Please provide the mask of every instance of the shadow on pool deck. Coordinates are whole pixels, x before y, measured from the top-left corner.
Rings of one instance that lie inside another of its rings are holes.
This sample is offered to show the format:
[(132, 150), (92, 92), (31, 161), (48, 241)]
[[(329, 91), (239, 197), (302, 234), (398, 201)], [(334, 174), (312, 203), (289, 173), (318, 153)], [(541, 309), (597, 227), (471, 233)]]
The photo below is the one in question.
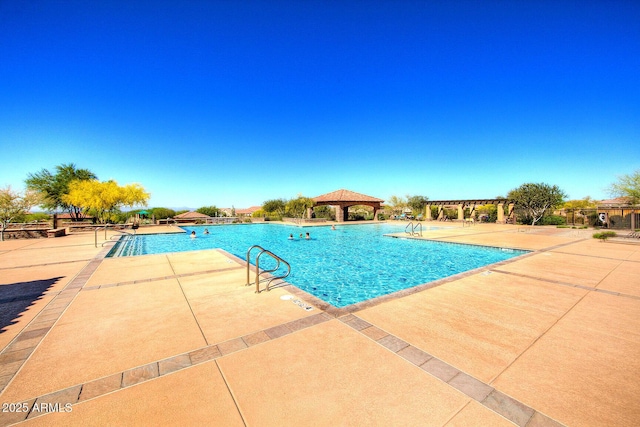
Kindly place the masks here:
[[(0, 403), (24, 403), (30, 412), (0, 413), (0, 426), (22, 421), (26, 425), (202, 425), (275, 426), (309, 424), (320, 425), (432, 425), (436, 426), (637, 425), (640, 418), (638, 375), (640, 365), (640, 248), (629, 245), (603, 244), (550, 228), (535, 232), (517, 232), (512, 226), (483, 226), (429, 231), (427, 238), (487, 245), (513, 244), (538, 251), (510, 263), (491, 266), (433, 288), (394, 298), (336, 319), (317, 307), (309, 312), (283, 298), (292, 290), (287, 286), (258, 294), (245, 285), (244, 268), (233, 258), (215, 250), (102, 261), (93, 247), (93, 236), (71, 236), (54, 240), (58, 250), (67, 242), (76, 249), (62, 258), (94, 259), (53, 298), (34, 301), (41, 311), (26, 318), (17, 317), (11, 327), (18, 336), (0, 354)], [(43, 251), (0, 247), (0, 268), (16, 277), (27, 273), (3, 263), (3, 257), (19, 265), (51, 264), (52, 254), (45, 240), (39, 244)], [(56, 405), (71, 404), (71, 411), (43, 414)]]
[(46, 291), (55, 285), (55, 284), (63, 278), (61, 276), (48, 279), (5, 284), (0, 284), (0, 334), (4, 332), (6, 327), (17, 323), (16, 319), (31, 305), (42, 297)]

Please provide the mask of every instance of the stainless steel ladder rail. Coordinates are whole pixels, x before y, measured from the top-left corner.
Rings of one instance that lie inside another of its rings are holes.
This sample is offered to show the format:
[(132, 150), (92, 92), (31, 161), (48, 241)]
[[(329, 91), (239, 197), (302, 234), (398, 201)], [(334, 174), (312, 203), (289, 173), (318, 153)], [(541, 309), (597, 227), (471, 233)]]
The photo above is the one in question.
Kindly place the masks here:
[[(248, 249), (246, 259), (246, 271), (247, 281), (246, 286), (251, 285), (250, 280), (250, 254), (252, 250), (256, 248), (260, 250), (260, 251), (256, 257), (255, 271), (256, 271), (255, 279), (256, 293), (260, 293), (260, 275), (277, 271), (282, 263), (287, 267), (287, 272), (283, 275), (275, 276), (270, 279), (267, 283), (265, 290), (270, 291), (270, 285), (274, 280), (287, 278), (291, 271), (291, 267), (289, 263), (274, 253), (258, 245), (253, 245)], [(259, 263), (260, 257), (264, 254), (266, 254), (275, 260), (277, 264), (275, 268), (266, 270), (260, 271)]]
[[(95, 246), (97, 249), (97, 235), (98, 231), (104, 229), (105, 235), (104, 240), (107, 240), (107, 231), (108, 227), (113, 226), (112, 224), (106, 224), (102, 227), (99, 227), (95, 228), (94, 233), (95, 231)], [(104, 243), (103, 244), (104, 246)]]
[[(416, 225), (412, 227), (412, 236), (415, 235), (423, 236), (422, 231), (422, 223), (418, 222)], [(415, 230), (419, 228), (419, 233)]]
[[(107, 232), (109, 227), (114, 227), (117, 225), (115, 224), (106, 224), (102, 227), (98, 227), (94, 230), (95, 236), (95, 247), (97, 248), (98, 239), (97, 236), (98, 231), (104, 229), (105, 235), (104, 240), (106, 241), (102, 243), (102, 247), (106, 243), (113, 241), (115, 236), (111, 236), (111, 238), (107, 240)], [(113, 231), (121, 234), (121, 235), (116, 237), (120, 238), (123, 235), (127, 235), (131, 236), (136, 235), (136, 231), (134, 229), (132, 234), (124, 229), (122, 230), (116, 230), (115, 227)]]
[[(127, 232), (126, 230), (115, 230), (114, 228), (114, 232), (119, 233), (121, 234), (116, 234), (112, 235), (109, 239), (104, 241), (101, 246), (104, 247), (105, 244), (112, 243), (118, 243), (123, 236), (128, 236), (126, 237), (131, 238), (135, 236), (136, 235), (135, 231), (134, 233)], [(107, 238), (106, 233), (106, 229), (105, 232), (105, 239)]]
[[(413, 223), (411, 222), (409, 222), (405, 228), (405, 233), (406, 233), (412, 236), (413, 234)], [(410, 227), (411, 231), (407, 231)]]
[[(405, 233), (409, 234), (411, 236), (418, 236), (416, 235), (422, 236), (422, 223), (418, 222), (414, 225), (412, 221), (405, 227)], [(415, 230), (419, 228), (419, 233)], [(412, 230), (408, 231), (409, 227)]]

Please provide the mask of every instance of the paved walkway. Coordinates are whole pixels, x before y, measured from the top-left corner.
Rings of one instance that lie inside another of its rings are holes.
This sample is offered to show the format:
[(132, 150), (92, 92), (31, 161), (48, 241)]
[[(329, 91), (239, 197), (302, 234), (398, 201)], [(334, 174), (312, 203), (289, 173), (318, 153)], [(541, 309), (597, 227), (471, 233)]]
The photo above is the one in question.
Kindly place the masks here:
[(346, 310), (328, 309), (289, 285), (256, 295), (245, 283), (245, 269), (239, 260), (219, 250), (103, 259), (107, 249), (94, 245), (94, 233), (47, 239), (0, 242), (0, 425), (224, 425), (253, 426), (318, 425), (479, 426), (634, 425), (640, 424), (640, 331), (640, 246), (593, 241), (590, 231), (547, 228), (534, 229), (486, 224), (426, 231), (423, 238), (535, 250), (532, 254), (438, 282), (436, 286), (428, 286)]

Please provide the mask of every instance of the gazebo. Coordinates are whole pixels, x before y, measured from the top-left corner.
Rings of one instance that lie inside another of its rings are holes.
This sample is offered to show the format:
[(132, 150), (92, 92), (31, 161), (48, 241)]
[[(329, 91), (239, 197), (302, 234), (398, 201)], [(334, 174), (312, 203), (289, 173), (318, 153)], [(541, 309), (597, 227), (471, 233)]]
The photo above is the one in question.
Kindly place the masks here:
[(213, 218), (209, 216), (195, 211), (191, 211), (189, 212), (185, 212), (181, 214), (177, 215), (173, 218), (176, 222), (181, 223), (190, 223), (198, 221), (202, 221), (207, 223)]
[(330, 205), (336, 207), (336, 222), (345, 222), (348, 218), (348, 207), (356, 205), (360, 205), (371, 206), (374, 211), (374, 221), (377, 220), (378, 214), (381, 208), (381, 204), (385, 200), (343, 189), (338, 190), (318, 196), (312, 199), (314, 202), (314, 206)]

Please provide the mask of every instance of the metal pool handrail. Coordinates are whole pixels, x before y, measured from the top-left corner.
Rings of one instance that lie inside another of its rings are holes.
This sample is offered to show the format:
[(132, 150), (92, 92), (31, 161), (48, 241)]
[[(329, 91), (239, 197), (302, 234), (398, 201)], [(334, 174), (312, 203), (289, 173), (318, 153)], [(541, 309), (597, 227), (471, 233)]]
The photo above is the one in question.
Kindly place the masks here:
[(95, 246), (97, 249), (97, 234), (99, 230), (104, 229), (105, 233), (105, 241), (107, 238), (107, 229), (110, 225), (111, 224), (106, 224), (102, 227), (98, 227), (94, 229), (95, 237)]
[[(410, 235), (412, 236), (417, 235), (422, 236), (422, 223), (419, 222), (414, 225), (413, 226), (413, 222), (409, 222), (405, 228), (405, 232)], [(419, 228), (419, 233), (415, 230)], [(407, 231), (410, 227), (411, 229), (412, 230), (408, 231)]]
[[(289, 263), (274, 253), (258, 245), (253, 245), (248, 249), (246, 259), (246, 271), (247, 281), (246, 286), (250, 286), (250, 253), (254, 248), (258, 248), (260, 251), (256, 257), (256, 261), (255, 270), (256, 268), (255, 283), (256, 289), (255, 293), (260, 293), (260, 282), (259, 278), (262, 274), (274, 272), (279, 269), (281, 262), (285, 264), (287, 268), (287, 272), (283, 275), (272, 277), (267, 283), (265, 290), (269, 291), (270, 284), (275, 280), (285, 278), (290, 274), (291, 268)], [(277, 262), (276, 267), (272, 269), (260, 271), (259, 262), (260, 258), (263, 254), (267, 254)]]
[[(115, 227), (117, 225), (115, 224), (106, 224), (102, 227), (96, 227), (94, 231), (95, 235), (95, 247), (97, 248), (98, 239), (97, 236), (98, 231), (104, 229), (105, 235), (104, 240), (106, 240), (107, 241), (102, 243), (102, 247), (106, 243), (113, 241), (113, 237), (112, 235), (110, 240), (107, 240), (107, 229), (110, 227)], [(136, 233), (134, 228), (133, 233), (131, 233), (125, 230), (117, 230), (114, 228), (114, 231), (124, 235), (134, 236)]]

